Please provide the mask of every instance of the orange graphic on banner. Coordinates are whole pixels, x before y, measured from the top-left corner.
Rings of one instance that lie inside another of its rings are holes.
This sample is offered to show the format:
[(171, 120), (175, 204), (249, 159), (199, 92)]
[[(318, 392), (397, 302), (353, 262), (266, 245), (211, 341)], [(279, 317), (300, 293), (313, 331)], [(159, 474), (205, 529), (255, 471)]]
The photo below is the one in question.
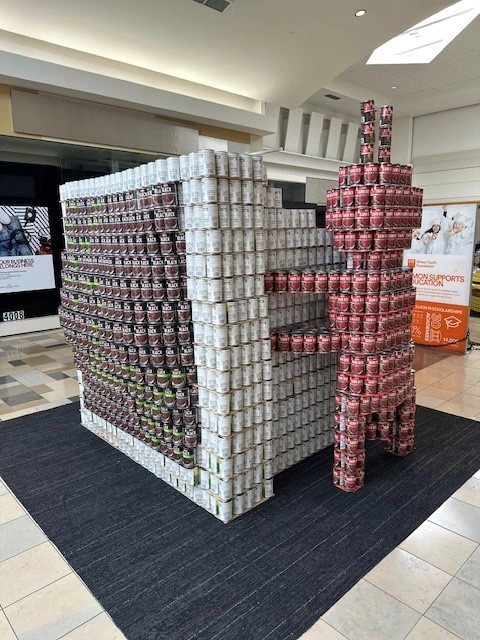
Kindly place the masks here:
[(469, 316), (469, 306), (431, 302), (417, 301), (413, 311), (412, 328), (412, 339), (416, 345), (438, 346), (445, 350), (460, 353), (465, 353)]

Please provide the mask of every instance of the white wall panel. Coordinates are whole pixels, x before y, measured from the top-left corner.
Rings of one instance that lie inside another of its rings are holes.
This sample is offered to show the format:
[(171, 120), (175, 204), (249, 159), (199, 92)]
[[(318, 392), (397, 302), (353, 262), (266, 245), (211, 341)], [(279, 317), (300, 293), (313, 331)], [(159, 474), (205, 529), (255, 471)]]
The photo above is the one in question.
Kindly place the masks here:
[(342, 161), (354, 163), (356, 159), (355, 157), (357, 145), (359, 129), (359, 125), (355, 123), (351, 122), (348, 125), (343, 153), (342, 157)]
[(332, 117), (330, 121), (330, 126), (329, 130), (326, 150), (325, 157), (331, 159), (339, 159), (339, 154), (340, 138), (342, 127), (342, 120)]
[(480, 104), (449, 110), (414, 118), (412, 157), (449, 153), (480, 148)]
[(307, 155), (320, 156), (320, 145), (324, 122), (325, 117), (323, 113), (315, 112), (311, 112), (305, 153)]
[(287, 127), (284, 146), (285, 151), (298, 153), (302, 153), (303, 131), (303, 121), (304, 113), (302, 109), (297, 109), (293, 110), (289, 110), (288, 117)]

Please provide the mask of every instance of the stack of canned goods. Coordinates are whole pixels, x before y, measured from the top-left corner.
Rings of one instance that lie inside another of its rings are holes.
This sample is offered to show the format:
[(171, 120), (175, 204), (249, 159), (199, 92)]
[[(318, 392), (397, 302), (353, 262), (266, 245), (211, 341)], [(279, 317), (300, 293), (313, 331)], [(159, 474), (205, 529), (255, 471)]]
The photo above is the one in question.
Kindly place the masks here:
[(379, 163), (373, 163), (373, 148), (375, 141), (375, 107), (372, 100), (361, 104), (362, 124), (361, 164), (339, 169), (339, 188), (330, 190), (327, 197), (327, 225), (333, 232), (335, 248), (346, 254), (347, 272), (327, 274), (328, 303), (327, 308), (328, 327), (340, 343), (335, 409), (334, 484), (344, 491), (355, 491), (363, 487), (365, 466), (365, 440), (378, 437), (386, 442), (386, 451), (402, 457), (413, 450), (415, 397), (411, 335), (412, 312), (415, 301), (411, 270), (402, 268), (402, 249), (410, 246), (411, 230), (418, 225), (421, 214), (422, 191), (411, 187), (411, 167), (390, 164), (392, 107), (382, 107), (380, 118)]
[(187, 295), (192, 305), (193, 332), (195, 337), (194, 354), (197, 370), (202, 437), (199, 452), (200, 479), (203, 492), (203, 505), (224, 521), (239, 515), (273, 494), (272, 399), (272, 369), (268, 304), (264, 289), (267, 238), (264, 228), (264, 205), (267, 198), (262, 157), (250, 155), (203, 150), (180, 158), (182, 200), (185, 208)]
[[(273, 253), (275, 260), (269, 260), (265, 281), (271, 326), (271, 340), (273, 375), (274, 473), (280, 472), (333, 442), (333, 418), (336, 372), (336, 355), (329, 331), (317, 331), (319, 320), (325, 318), (325, 296), (328, 286), (328, 274), (339, 273), (344, 265), (343, 256), (332, 248), (332, 231), (316, 228), (315, 212), (307, 210), (267, 209), (270, 249), (271, 243), (282, 248)], [(306, 240), (297, 240), (303, 247), (303, 254), (293, 247), (292, 239), (303, 237), (306, 231)]]
[(198, 388), (194, 363), (191, 306), (186, 299), (186, 249), (183, 216), (178, 205), (177, 189), (179, 176), (179, 159), (171, 158), (100, 180), (77, 182), (64, 201), (66, 246), (63, 258), (63, 284), (59, 314), (66, 338), (73, 348), (76, 366), (82, 373), (84, 407), (110, 424), (130, 434), (170, 460), (189, 469), (195, 467), (195, 454), (198, 440), (197, 425)]

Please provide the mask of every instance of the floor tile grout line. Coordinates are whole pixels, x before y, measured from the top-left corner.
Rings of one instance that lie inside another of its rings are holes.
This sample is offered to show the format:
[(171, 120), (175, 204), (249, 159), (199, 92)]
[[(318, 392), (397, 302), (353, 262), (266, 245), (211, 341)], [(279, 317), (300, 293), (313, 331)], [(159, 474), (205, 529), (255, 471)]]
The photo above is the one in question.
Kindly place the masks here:
[[(372, 586), (378, 589), (404, 606), (415, 612), (417, 614), (421, 616), (425, 615), (425, 613), (420, 612), (410, 605), (407, 604), (392, 594), (386, 591), (377, 585), (372, 582), (365, 575), (362, 579), (369, 583)], [(446, 586), (449, 584), (454, 577), (448, 574), (450, 578)], [(378, 566), (379, 562), (376, 566)], [(410, 634), (411, 628), (409, 632)]]
[[(75, 573), (72, 568), (70, 571), (58, 578), (38, 588), (7, 605), (3, 605), (4, 612), (6, 616), (6, 609), (11, 606), (15, 605), (23, 600), (56, 583), (74, 573)], [(69, 564), (67, 562), (67, 566), (71, 568)], [(1, 562), (0, 565), (1, 567)]]
[[(0, 561), (0, 567), (2, 563), (20, 555), (20, 554), (35, 548), (48, 541), (50, 540), (46, 537), (45, 539), (38, 543), (29, 547), (28, 548), (18, 552), (11, 556)], [(44, 532), (41, 529), (42, 533)]]
[(61, 636), (60, 636), (55, 640), (61, 640), (67, 636), (74, 631), (89, 623), (93, 620), (107, 612), (104, 610), (96, 614), (91, 618), (83, 622), (79, 625), (72, 629), (71, 629)]
[(3, 613), (7, 622), (13, 633), (15, 638), (18, 640), (18, 636), (11, 622), (3, 608), (0, 607), (0, 609)]

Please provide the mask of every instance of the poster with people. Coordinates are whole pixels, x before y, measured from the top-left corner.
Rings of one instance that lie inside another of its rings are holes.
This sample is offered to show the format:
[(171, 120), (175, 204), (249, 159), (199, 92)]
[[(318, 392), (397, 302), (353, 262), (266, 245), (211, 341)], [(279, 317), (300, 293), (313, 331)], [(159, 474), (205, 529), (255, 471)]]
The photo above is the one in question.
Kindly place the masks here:
[(416, 288), (416, 303), (413, 314), (412, 337), (414, 343), (440, 347), (445, 350), (464, 353), (466, 349), (468, 328), (471, 281), (477, 205), (427, 206), (423, 208), (421, 226), (413, 231), (411, 247), (404, 255), (404, 264), (414, 269), (413, 281)]
[(55, 289), (55, 285), (48, 208), (43, 206), (23, 205), (0, 205), (0, 294), (37, 290)]

